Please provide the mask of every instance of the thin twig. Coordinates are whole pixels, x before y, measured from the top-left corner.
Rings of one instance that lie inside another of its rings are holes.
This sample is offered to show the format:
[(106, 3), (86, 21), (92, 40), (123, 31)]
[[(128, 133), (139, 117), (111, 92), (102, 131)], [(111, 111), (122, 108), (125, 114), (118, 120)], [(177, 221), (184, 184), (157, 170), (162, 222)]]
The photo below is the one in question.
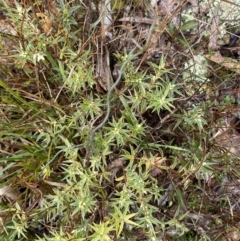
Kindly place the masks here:
[[(123, 72), (126, 66), (129, 62), (137, 57), (143, 53), (147, 48), (149, 43), (150, 43), (152, 34), (155, 28), (157, 18), (154, 19), (156, 20), (152, 23), (146, 43), (141, 50), (134, 54), (135, 49), (134, 49), (129, 53), (127, 58), (123, 63), (120, 69), (119, 74), (119, 75), (116, 81), (109, 89), (107, 95), (106, 105), (107, 107), (106, 115), (105, 116), (101, 123), (92, 130), (90, 134), (90, 152), (94, 151), (93, 150), (93, 142), (95, 133), (105, 125), (109, 117), (111, 108), (110, 103), (110, 97), (113, 90), (117, 87), (120, 82), (122, 78)], [(109, 62), (109, 59), (107, 59), (107, 64), (111, 64)], [(108, 50), (106, 46), (106, 50), (108, 53)], [(107, 81), (109, 82), (109, 78)], [(108, 56), (108, 54), (105, 55)]]

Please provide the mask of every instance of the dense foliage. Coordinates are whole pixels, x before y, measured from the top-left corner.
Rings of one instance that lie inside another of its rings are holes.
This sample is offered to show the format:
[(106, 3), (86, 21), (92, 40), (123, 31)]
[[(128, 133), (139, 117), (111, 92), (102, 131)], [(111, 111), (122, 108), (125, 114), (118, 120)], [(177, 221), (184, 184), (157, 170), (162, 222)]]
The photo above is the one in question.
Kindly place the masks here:
[[(212, 35), (209, 31), (211, 20), (218, 6), (216, 1), (201, 1), (196, 6), (194, 1), (168, 1), (171, 7), (167, 13), (158, 1), (112, 1), (111, 12), (106, 11), (106, 1), (44, 1), (22, 1), (2, 0), (1, 4), (0, 33), (0, 107), (0, 171), (1, 185), (0, 240), (77, 241), (86, 240), (96, 241), (121, 240), (227, 240), (239, 232), (239, 153), (238, 72), (229, 67), (209, 61), (205, 54), (212, 54), (207, 45)], [(106, 17), (112, 21), (105, 23)], [(229, 30), (225, 24), (225, 31)]]

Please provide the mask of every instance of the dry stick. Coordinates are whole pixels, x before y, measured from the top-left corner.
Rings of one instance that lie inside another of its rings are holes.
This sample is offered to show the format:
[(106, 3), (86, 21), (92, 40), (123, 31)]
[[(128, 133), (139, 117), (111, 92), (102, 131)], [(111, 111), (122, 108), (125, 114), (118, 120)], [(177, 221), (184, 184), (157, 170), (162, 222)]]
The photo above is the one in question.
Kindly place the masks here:
[[(107, 111), (105, 116), (101, 123), (92, 130), (90, 134), (90, 154), (93, 149), (93, 141), (95, 133), (105, 125), (109, 117), (111, 108), (110, 103), (110, 96), (112, 92), (117, 86), (120, 82), (123, 74), (123, 70), (124, 70), (126, 65), (132, 60), (139, 56), (140, 55), (147, 49), (148, 45), (151, 40), (152, 33), (154, 30), (156, 23), (156, 19), (155, 17), (155, 21), (153, 21), (152, 25), (151, 25), (148, 37), (146, 43), (140, 51), (135, 54), (133, 54), (133, 53), (135, 49), (132, 50), (129, 54), (127, 58), (123, 63), (120, 69), (120, 72), (118, 77), (116, 81), (109, 89), (107, 95), (106, 105), (107, 107)], [(106, 55), (108, 59), (107, 58), (107, 63), (109, 66), (109, 58), (108, 49), (106, 48), (107, 53)], [(109, 77), (108, 79), (108, 86), (109, 84)]]

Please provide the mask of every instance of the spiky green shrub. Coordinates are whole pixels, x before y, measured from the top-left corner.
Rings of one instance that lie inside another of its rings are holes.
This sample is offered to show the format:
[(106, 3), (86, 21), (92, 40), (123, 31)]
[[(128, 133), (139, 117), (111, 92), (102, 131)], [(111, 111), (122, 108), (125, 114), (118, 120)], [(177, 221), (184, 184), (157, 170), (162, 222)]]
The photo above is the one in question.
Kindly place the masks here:
[[(182, 78), (183, 74), (169, 66), (168, 56), (163, 55), (158, 61), (145, 63), (148, 69), (136, 68), (136, 62), (147, 50), (156, 27), (152, 24), (146, 44), (139, 50), (114, 52), (111, 56), (120, 68), (118, 79), (104, 90), (99, 91), (95, 70), (95, 54), (101, 19), (97, 14), (97, 3), (92, 3), (91, 10), (98, 16), (92, 23), (88, 33), (85, 26), (87, 11), (84, 1), (60, 1), (47, 5), (49, 12), (42, 12), (41, 1), (25, 4), (16, 2), (12, 5), (7, 1), (1, 1), (5, 17), (10, 23), (7, 32), (1, 31), (1, 81), (1, 120), (0, 127), (1, 149), (0, 155), (1, 171), (1, 240), (80, 240), (192, 240), (196, 238), (203, 240), (210, 240), (211, 235), (206, 230), (210, 227), (215, 226), (219, 227), (223, 221), (229, 222), (229, 216), (207, 219), (206, 229), (202, 231), (197, 229), (198, 223), (193, 217), (196, 212), (215, 216), (217, 205), (227, 206), (227, 198), (217, 199), (212, 198), (205, 185), (212, 180), (220, 184), (225, 177), (223, 173), (213, 173), (219, 164), (224, 165), (224, 172), (238, 174), (238, 169), (233, 171), (233, 167), (238, 165), (234, 156), (228, 163), (228, 154), (222, 154), (211, 140), (212, 128), (216, 122), (210, 111), (214, 105), (214, 101), (202, 98), (202, 84), (190, 78), (191, 86)], [(231, 107), (233, 103), (227, 99), (222, 100), (219, 112)], [(205, 88), (214, 92), (214, 88), (207, 82)], [(217, 125), (222, 125), (224, 120), (220, 119)]]

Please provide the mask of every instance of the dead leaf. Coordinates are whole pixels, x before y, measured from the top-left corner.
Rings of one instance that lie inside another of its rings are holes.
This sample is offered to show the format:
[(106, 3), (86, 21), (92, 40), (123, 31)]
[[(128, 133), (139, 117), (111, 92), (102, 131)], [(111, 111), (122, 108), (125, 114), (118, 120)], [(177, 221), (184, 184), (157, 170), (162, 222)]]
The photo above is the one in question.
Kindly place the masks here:
[(240, 74), (240, 63), (235, 60), (230, 58), (226, 58), (221, 55), (220, 52), (216, 52), (216, 53), (212, 55), (210, 54), (205, 55), (206, 58), (220, 65), (225, 67), (226, 68), (239, 74)]
[(219, 22), (219, 18), (216, 11), (212, 14), (214, 15), (212, 19), (211, 29), (210, 38), (208, 46), (209, 51), (210, 50), (217, 50), (218, 46), (217, 45), (217, 37), (219, 32), (218, 28)]
[(115, 179), (115, 181), (119, 182), (125, 179), (125, 175), (124, 175), (122, 176), (121, 176)]
[(111, 171), (113, 169), (118, 168), (116, 169), (122, 168), (124, 164), (124, 160), (119, 158), (120, 159), (117, 159), (113, 161), (107, 166), (107, 170)]
[[(162, 0), (159, 4), (159, 8), (158, 15), (161, 16), (170, 16), (172, 12), (174, 12), (178, 6), (179, 2), (175, 0)], [(183, 4), (182, 2), (181, 4)]]
[(1, 188), (0, 189), (0, 197), (6, 197), (9, 201), (16, 202), (19, 198), (20, 194), (18, 190), (17, 189), (10, 186), (6, 186)]
[(224, 124), (222, 127), (218, 127), (218, 130), (213, 136), (210, 140), (214, 141), (214, 143), (218, 146), (222, 148), (229, 153), (239, 156), (240, 152), (239, 146), (240, 142), (240, 136), (237, 129), (238, 129), (237, 122), (237, 117), (233, 117), (231, 118), (224, 118), (223, 120)]
[(55, 182), (50, 181), (46, 180), (43, 180), (43, 182), (51, 186), (61, 187), (65, 187), (67, 185), (65, 183)]
[(49, 35), (52, 30), (52, 26), (53, 22), (52, 21), (49, 17), (42, 13), (36, 13), (36, 15), (37, 17), (42, 19), (43, 23), (42, 23), (41, 27), (43, 31), (46, 35)]
[(96, 78), (97, 84), (101, 86), (105, 91), (108, 91), (111, 86), (113, 85), (113, 81), (110, 68), (107, 62), (107, 58), (110, 56), (106, 57), (107, 54), (104, 54), (100, 53), (97, 55), (96, 72)]
[(0, 20), (0, 31), (1, 33), (5, 33), (15, 36), (17, 36), (17, 31), (14, 29), (13, 24), (9, 24), (6, 20)]
[(101, 35), (104, 36), (108, 36), (111, 40), (112, 36), (112, 33), (110, 32), (110, 28), (112, 24), (112, 15), (111, 4), (110, 0), (101, 0), (99, 4), (99, 11), (103, 17), (101, 20), (101, 26), (102, 24), (101, 31)]
[(116, 176), (117, 172), (121, 169), (122, 169), (124, 164), (124, 159), (123, 161), (120, 157), (119, 159), (117, 159), (113, 161), (107, 166), (107, 170), (111, 172), (111, 179), (113, 183), (113, 180), (118, 181), (118, 182), (123, 180), (125, 179), (125, 175), (123, 175), (119, 177)]

